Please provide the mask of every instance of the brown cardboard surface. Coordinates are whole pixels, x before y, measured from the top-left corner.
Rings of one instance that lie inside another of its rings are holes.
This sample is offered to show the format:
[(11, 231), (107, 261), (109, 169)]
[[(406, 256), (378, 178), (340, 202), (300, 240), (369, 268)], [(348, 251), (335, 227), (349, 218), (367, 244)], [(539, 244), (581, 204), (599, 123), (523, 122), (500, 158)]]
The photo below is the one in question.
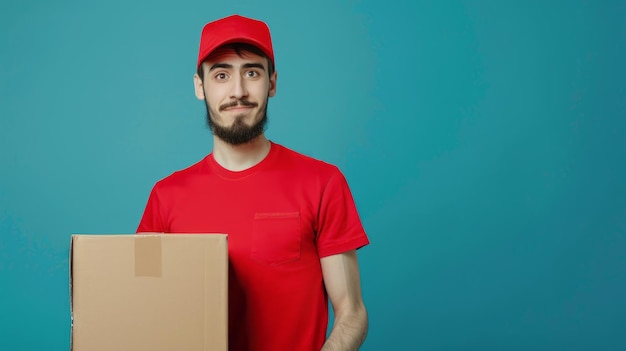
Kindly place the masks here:
[(71, 269), (72, 347), (74, 351), (148, 350), (153, 351), (191, 350), (206, 351), (227, 350), (227, 292), (228, 263), (226, 234), (154, 234), (144, 235), (73, 235), (71, 247)]

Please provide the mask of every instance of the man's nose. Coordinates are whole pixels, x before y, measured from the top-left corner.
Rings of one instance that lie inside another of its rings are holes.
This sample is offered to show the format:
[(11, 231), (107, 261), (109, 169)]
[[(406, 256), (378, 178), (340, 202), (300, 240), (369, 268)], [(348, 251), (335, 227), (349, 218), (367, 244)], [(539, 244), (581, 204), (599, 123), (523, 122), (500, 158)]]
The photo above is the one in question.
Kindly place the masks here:
[(235, 76), (232, 82), (233, 82), (231, 97), (232, 98), (239, 100), (243, 98), (244, 97), (248, 96), (248, 95), (245, 78), (240, 75), (236, 75), (238, 76)]

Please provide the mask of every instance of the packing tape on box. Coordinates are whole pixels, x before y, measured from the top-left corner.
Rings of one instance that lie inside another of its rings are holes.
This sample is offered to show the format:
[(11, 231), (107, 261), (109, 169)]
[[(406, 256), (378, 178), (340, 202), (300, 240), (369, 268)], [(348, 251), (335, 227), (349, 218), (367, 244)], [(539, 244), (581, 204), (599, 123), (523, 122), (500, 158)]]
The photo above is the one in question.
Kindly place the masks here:
[(161, 243), (162, 235), (137, 235), (135, 238), (135, 277), (162, 277), (162, 245)]

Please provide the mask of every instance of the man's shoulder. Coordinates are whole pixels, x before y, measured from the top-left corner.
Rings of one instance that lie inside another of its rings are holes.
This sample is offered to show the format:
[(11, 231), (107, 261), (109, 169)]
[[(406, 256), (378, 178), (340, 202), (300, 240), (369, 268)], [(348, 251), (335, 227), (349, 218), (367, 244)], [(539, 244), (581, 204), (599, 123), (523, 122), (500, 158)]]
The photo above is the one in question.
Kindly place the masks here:
[(205, 163), (208, 156), (205, 157), (193, 164), (185, 168), (175, 171), (169, 175), (162, 179), (157, 182), (157, 185), (161, 187), (175, 186), (187, 183), (191, 180), (205, 173)]
[(280, 154), (281, 162), (288, 162), (294, 165), (299, 168), (312, 169), (323, 172), (334, 172), (339, 171), (337, 166), (320, 159), (310, 156), (292, 149), (280, 144), (274, 144), (280, 149)]

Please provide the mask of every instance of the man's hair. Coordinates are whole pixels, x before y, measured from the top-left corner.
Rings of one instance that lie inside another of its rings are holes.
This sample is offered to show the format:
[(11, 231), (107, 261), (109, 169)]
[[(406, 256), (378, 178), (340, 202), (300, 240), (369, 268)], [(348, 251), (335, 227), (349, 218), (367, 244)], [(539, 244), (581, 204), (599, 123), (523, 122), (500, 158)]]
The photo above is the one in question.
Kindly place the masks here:
[[(274, 72), (274, 64), (265, 53), (254, 45), (243, 43), (232, 43), (220, 47), (220, 48), (231, 49), (240, 57), (243, 57), (245, 54), (247, 52), (263, 57), (267, 60), (268, 64), (268, 76), (271, 77)], [(204, 71), (203, 66), (201, 63), (198, 67), (197, 73), (202, 82), (204, 79)]]

